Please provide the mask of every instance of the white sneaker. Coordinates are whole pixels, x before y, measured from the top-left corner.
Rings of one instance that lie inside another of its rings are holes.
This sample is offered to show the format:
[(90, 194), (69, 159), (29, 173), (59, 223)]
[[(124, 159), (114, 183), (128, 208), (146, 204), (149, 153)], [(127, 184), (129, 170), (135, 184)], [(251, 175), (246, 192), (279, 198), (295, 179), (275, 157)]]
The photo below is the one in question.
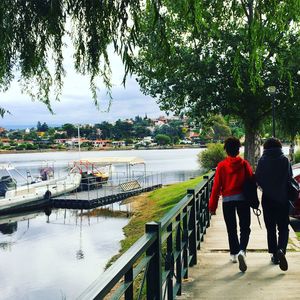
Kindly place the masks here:
[(245, 272), (247, 269), (246, 259), (246, 255), (244, 251), (242, 250), (238, 253), (237, 257), (239, 262), (239, 268), (241, 272)]
[(237, 263), (237, 255), (230, 255), (230, 261), (233, 263)]

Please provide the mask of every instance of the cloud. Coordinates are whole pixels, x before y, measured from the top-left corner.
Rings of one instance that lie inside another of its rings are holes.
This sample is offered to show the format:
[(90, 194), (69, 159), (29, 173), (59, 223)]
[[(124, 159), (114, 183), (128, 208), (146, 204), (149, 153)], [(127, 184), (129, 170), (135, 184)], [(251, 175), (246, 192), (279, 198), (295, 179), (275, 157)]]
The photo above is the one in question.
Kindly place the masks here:
[(99, 87), (99, 102), (100, 108), (99, 110), (95, 107), (89, 87), (89, 78), (76, 73), (70, 59), (71, 53), (65, 53), (66, 60), (65, 67), (67, 74), (64, 80), (64, 85), (61, 97), (59, 102), (54, 100), (51, 103), (54, 114), (50, 113), (45, 105), (39, 102), (33, 102), (28, 95), (22, 93), (16, 79), (12, 84), (9, 90), (5, 93), (0, 93), (1, 101), (0, 105), (11, 112), (12, 114), (0, 119), (0, 126), (4, 127), (17, 126), (36, 126), (38, 121), (45, 122), (50, 125), (58, 125), (66, 123), (99, 123), (103, 121), (107, 121), (111, 122), (120, 119), (132, 118), (138, 115), (143, 116), (146, 114), (150, 117), (156, 117), (163, 114), (154, 99), (148, 96), (142, 94), (136, 81), (133, 77), (128, 77), (125, 89), (121, 83), (124, 71), (121, 59), (111, 52), (112, 81), (113, 85), (112, 90), (112, 95), (113, 99), (110, 111), (106, 111), (109, 104), (109, 100), (104, 87), (100, 80), (97, 83)]

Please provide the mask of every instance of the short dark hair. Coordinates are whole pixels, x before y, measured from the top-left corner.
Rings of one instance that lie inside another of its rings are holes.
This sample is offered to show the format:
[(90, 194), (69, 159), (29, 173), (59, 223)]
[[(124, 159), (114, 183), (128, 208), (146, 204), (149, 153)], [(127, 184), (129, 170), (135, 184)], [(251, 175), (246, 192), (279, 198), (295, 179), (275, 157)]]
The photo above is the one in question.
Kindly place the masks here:
[(263, 147), (264, 149), (277, 148), (282, 148), (282, 145), (279, 139), (272, 137), (273, 138), (269, 138), (264, 142)]
[(238, 139), (234, 137), (230, 137), (225, 140), (224, 147), (225, 150), (228, 155), (234, 157), (238, 155), (239, 153), (239, 148), (241, 147), (241, 143), (240, 143), (239, 139)]

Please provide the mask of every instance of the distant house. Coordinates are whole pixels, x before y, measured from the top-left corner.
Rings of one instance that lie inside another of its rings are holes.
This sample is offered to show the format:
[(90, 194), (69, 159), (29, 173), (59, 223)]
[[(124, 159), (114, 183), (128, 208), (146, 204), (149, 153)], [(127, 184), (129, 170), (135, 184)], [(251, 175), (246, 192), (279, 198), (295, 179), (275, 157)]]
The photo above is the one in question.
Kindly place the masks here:
[(39, 137), (43, 137), (45, 134), (46, 133), (42, 131), (38, 131), (36, 132)]
[(4, 146), (9, 146), (10, 145), (10, 141), (12, 141), (8, 138), (1, 138), (0, 140), (1, 144), (2, 142)]
[(158, 119), (159, 120), (160, 120), (167, 123), (168, 121), (167, 117), (163, 116), (159, 116)]
[(30, 129), (28, 128), (26, 128), (25, 131), (26, 134), (29, 134), (30, 133)]
[(155, 120), (154, 123), (155, 126), (160, 127), (166, 124), (165, 122), (159, 120)]
[(149, 127), (145, 127), (149, 130), (151, 131), (149, 132), (153, 133), (155, 130), (155, 126), (147, 126)]
[(168, 123), (168, 119), (166, 117), (162, 116), (160, 116), (160, 117), (154, 120), (154, 125), (159, 127), (163, 125), (166, 125)]
[(153, 141), (153, 140), (152, 136), (147, 136), (143, 138), (144, 143), (145, 142), (152, 143)]
[(194, 132), (190, 132), (189, 137), (189, 139), (193, 142), (199, 142), (200, 137), (199, 133)]
[(81, 138), (80, 139), (76, 138), (72, 138), (72, 146), (79, 147), (79, 141), (80, 143), (81, 144), (91, 142), (93, 142), (87, 139)]
[(94, 147), (99, 148), (103, 148), (108, 146), (112, 143), (111, 140), (95, 140), (92, 142)]
[(67, 140), (68, 139), (56, 139), (53, 141), (57, 144), (66, 144)]
[[(34, 141), (33, 140), (29, 140), (23, 141), (25, 140), (20, 140), (21, 143), (24, 143), (34, 144)], [(18, 142), (19, 144), (19, 141)], [(22, 141), (23, 142), (21, 142), (21, 141)]]
[(19, 140), (15, 140), (15, 143), (19, 145), (24, 143), (24, 140), (22, 139), (17, 139)]
[(37, 144), (43, 145), (47, 145), (51, 144), (50, 140), (48, 139), (41, 139), (37, 141)]
[[(66, 145), (72, 147), (78, 147), (79, 145), (79, 139), (77, 138), (72, 138), (70, 139), (66, 139), (65, 142)], [(80, 144), (84, 143), (85, 142), (89, 142), (89, 140), (81, 138), (80, 139)], [(64, 139), (59, 139), (62, 140)]]
[(192, 144), (192, 141), (187, 139), (183, 139), (185, 140), (181, 140), (180, 143), (181, 144)]
[(112, 146), (115, 147), (121, 147), (126, 145), (125, 141), (112, 141)]
[(65, 134), (66, 136), (67, 132), (68, 131), (63, 131), (55, 130), (55, 133), (61, 135)]
[(127, 122), (129, 124), (133, 124), (133, 120), (131, 119), (126, 119), (125, 122)]
[[(65, 145), (66, 145), (70, 147), (74, 146), (73, 140), (71, 139), (65, 139), (65, 143), (64, 141)], [(60, 140), (62, 140), (61, 138)]]

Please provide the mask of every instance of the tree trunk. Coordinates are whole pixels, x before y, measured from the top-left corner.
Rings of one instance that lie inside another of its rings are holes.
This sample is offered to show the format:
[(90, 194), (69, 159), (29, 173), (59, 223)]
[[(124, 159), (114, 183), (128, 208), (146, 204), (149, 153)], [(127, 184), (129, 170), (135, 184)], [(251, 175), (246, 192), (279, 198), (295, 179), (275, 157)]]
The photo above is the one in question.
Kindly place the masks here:
[(254, 128), (250, 126), (245, 126), (245, 147), (244, 158), (249, 161), (253, 169), (254, 170), (255, 170), (258, 160), (260, 156), (260, 152), (261, 140), (258, 132), (259, 131)]

